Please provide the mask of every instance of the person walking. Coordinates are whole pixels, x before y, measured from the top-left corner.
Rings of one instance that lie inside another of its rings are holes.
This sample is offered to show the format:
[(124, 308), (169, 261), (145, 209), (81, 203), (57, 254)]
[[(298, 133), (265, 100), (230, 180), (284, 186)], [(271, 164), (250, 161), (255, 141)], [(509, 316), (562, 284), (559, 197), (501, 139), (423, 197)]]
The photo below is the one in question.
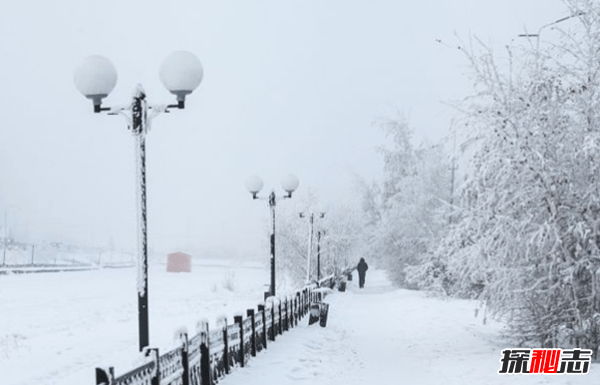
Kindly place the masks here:
[(364, 288), (366, 272), (368, 269), (368, 264), (365, 262), (364, 258), (361, 258), (357, 266), (357, 268), (359, 276), (359, 288)]

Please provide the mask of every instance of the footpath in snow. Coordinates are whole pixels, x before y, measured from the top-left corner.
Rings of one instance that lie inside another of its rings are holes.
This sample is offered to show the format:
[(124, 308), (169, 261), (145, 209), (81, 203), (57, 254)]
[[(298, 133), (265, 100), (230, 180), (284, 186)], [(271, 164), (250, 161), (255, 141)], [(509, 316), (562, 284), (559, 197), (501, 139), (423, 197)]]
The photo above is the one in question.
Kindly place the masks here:
[(393, 288), (382, 271), (368, 271), (365, 289), (358, 289), (356, 279), (350, 283), (346, 293), (334, 293), (324, 300), (330, 304), (328, 324), (325, 329), (317, 325), (307, 326), (307, 318), (303, 319), (300, 326), (281, 336), (264, 351), (250, 361), (246, 368), (238, 368), (220, 381), (220, 385), (311, 384), (343, 385), (366, 384), (390, 385), (407, 384), (442, 384), (446, 385), (491, 384), (600, 384), (600, 364), (593, 364), (588, 375), (499, 375), (501, 349), (513, 347), (500, 337), (501, 325), (493, 324), (483, 325), (481, 318), (474, 317), (475, 301), (429, 298), (423, 293)]

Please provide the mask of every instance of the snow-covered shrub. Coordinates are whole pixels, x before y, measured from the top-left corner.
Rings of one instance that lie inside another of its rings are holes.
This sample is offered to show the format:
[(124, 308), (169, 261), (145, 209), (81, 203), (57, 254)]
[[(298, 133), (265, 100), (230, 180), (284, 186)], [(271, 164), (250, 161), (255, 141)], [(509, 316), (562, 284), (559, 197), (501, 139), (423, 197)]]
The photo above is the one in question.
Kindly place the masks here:
[(232, 270), (228, 270), (226, 274), (224, 276), (221, 282), (221, 286), (225, 289), (232, 292), (235, 291), (235, 286), (236, 288), (235, 281), (235, 272)]
[[(535, 341), (545, 347), (572, 346), (593, 349), (595, 357), (599, 345), (600, 277), (600, 4), (587, 0), (566, 1), (573, 16), (564, 31), (559, 24), (552, 30), (548, 29), (528, 43), (508, 48), (507, 66), (499, 64), (498, 56), (486, 47), (463, 49), (470, 61), (474, 76), (476, 93), (465, 108), (468, 114), (464, 127), (470, 130), (470, 147), (473, 154), (471, 171), (462, 190), (461, 210), (458, 221), (448, 236), (446, 250), (438, 249), (438, 258), (445, 263), (447, 271), (454, 279), (454, 292), (460, 292), (480, 281), (483, 286), (480, 296), (491, 312), (508, 320), (513, 335), (522, 341)], [(555, 41), (551, 44), (542, 39), (546, 37)]]

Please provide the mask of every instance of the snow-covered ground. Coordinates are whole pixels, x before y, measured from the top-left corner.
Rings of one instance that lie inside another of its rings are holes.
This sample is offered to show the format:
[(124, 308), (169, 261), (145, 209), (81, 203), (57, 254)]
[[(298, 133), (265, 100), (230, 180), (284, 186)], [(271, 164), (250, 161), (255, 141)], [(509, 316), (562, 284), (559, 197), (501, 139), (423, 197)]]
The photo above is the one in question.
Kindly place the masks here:
[[(474, 318), (475, 302), (429, 298), (422, 293), (392, 288), (383, 271), (369, 271), (365, 289), (359, 290), (354, 279), (346, 292), (333, 294), (325, 300), (330, 303), (328, 327), (306, 326), (306, 317), (299, 327), (281, 335), (243, 369), (235, 368), (232, 374), (219, 381), (221, 385), (248, 384), (327, 384), (362, 385), (367, 383), (390, 384), (600, 384), (600, 364), (593, 364), (587, 376), (497, 375), (501, 349), (511, 347), (499, 337), (501, 324), (482, 325), (481, 318)], [(95, 366), (114, 366), (118, 374), (132, 369), (137, 359), (137, 321), (135, 287), (135, 268), (78, 272), (0, 276), (0, 381), (1, 385), (48, 384), (74, 385), (93, 384)], [(231, 323), (233, 314), (256, 305), (261, 299), (269, 273), (262, 265), (205, 261), (203, 266), (196, 266), (192, 274), (167, 274), (162, 266), (152, 266), (150, 278), (150, 343), (165, 352), (173, 346), (173, 332), (183, 324), (194, 335), (196, 321), (206, 316), (213, 326), (217, 316), (226, 315)]]
[(480, 318), (474, 318), (475, 303), (471, 301), (434, 299), (419, 292), (393, 289), (381, 270), (368, 273), (365, 289), (359, 290), (354, 279), (346, 293), (336, 293), (325, 299), (330, 304), (327, 328), (307, 326), (305, 321), (300, 327), (284, 335), (263, 354), (252, 360), (246, 368), (237, 370), (220, 382), (220, 385), (310, 384), (337, 385), (355, 385), (374, 384), (383, 385), (414, 384), (438, 385), (531, 384), (600, 384), (600, 364), (593, 364), (588, 375), (581, 376), (555, 375), (499, 375), (501, 349), (510, 347), (499, 336), (501, 324), (483, 325)]
[[(95, 384), (94, 368), (98, 366), (114, 366), (117, 375), (133, 369), (138, 357), (138, 344), (136, 269), (106, 269), (78, 272), (0, 275), (0, 385), (44, 385)], [(231, 323), (235, 313), (254, 307), (262, 300), (269, 273), (260, 263), (203, 260), (194, 265), (193, 273), (166, 273), (164, 265), (151, 266), (149, 297), (150, 343), (164, 352), (174, 347), (174, 332), (184, 325), (192, 336), (196, 334), (196, 322), (205, 316), (213, 326), (217, 317), (226, 315)]]

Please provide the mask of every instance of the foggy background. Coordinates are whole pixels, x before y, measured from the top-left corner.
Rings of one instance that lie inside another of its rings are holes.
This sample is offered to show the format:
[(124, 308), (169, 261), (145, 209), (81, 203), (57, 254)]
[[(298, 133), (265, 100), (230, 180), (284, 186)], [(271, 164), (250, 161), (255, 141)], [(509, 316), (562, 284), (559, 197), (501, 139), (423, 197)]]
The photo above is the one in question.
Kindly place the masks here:
[(383, 165), (375, 148), (386, 143), (376, 121), (405, 114), (416, 131), (415, 142), (445, 138), (456, 111), (448, 105), (471, 92), (464, 56), (454, 47), (474, 34), (500, 49), (526, 30), (536, 32), (539, 27), (565, 16), (561, 2), (550, 0), (434, 0), (415, 2), (387, 0), (191, 1), (25, 1), (0, 3), (0, 229), (19, 240), (31, 242), (52, 241), (135, 250), (136, 216), (134, 141), (122, 118), (92, 113), (92, 103), (79, 94), (72, 82), (73, 69), (88, 55), (100, 54), (113, 61), (120, 79), (104, 105), (128, 104), (136, 83), (143, 83), (151, 104), (171, 103), (174, 99), (160, 84), (157, 71), (163, 58), (175, 50), (187, 50), (199, 56), (205, 72), (201, 86), (187, 99), (186, 108), (156, 118), (147, 137), (147, 156), (149, 247), (155, 251), (183, 250), (226, 253), (250, 258), (267, 256), (265, 225), (268, 219), (267, 203), (252, 201), (243, 183), (253, 173), (265, 180), (264, 196), (272, 187), (281, 194), (280, 181), (287, 173), (295, 173), (301, 184), (293, 199), (280, 204), (300, 204), (310, 191), (328, 206), (358, 201), (354, 178), (377, 179)]

